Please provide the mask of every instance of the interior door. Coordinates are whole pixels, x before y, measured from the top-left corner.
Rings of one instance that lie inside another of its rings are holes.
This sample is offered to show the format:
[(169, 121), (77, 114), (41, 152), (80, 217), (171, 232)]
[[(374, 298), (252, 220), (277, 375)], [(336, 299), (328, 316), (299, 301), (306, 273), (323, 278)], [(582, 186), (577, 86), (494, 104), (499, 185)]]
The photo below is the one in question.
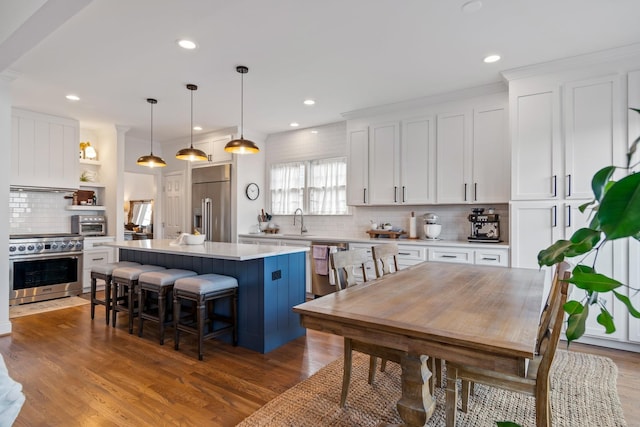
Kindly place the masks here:
[(177, 173), (167, 174), (164, 178), (164, 190), (163, 194), (164, 202), (164, 220), (162, 230), (163, 238), (173, 238), (179, 236), (181, 232), (186, 232), (184, 224), (185, 213), (184, 210), (185, 202), (184, 195), (186, 194), (184, 186), (185, 177), (182, 171)]

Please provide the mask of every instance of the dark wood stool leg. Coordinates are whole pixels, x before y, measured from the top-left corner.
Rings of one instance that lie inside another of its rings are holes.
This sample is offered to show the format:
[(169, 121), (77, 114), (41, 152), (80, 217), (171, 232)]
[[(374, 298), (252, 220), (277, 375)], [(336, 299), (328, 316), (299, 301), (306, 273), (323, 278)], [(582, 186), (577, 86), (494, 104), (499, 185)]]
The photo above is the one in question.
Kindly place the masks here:
[(120, 286), (117, 282), (113, 282), (112, 287), (112, 299), (113, 303), (112, 312), (112, 327), (115, 328), (117, 319), (116, 317), (117, 313), (116, 306), (118, 303), (118, 294), (120, 287)]
[(174, 290), (173, 301), (173, 313), (174, 335), (174, 349), (179, 351), (179, 343), (180, 333), (179, 329), (180, 311), (180, 301), (178, 296)]
[[(97, 282), (96, 278), (92, 276), (91, 279), (91, 293), (90, 291), (91, 299), (91, 317), (92, 321), (94, 319), (96, 302), (95, 304), (96, 296), (96, 290)], [(108, 323), (108, 309), (107, 311), (107, 325)]]
[(158, 307), (159, 329), (159, 335), (160, 333), (159, 341), (160, 345), (164, 345), (165, 321), (165, 313), (166, 295), (167, 287), (161, 286), (158, 290), (158, 299), (157, 303)]
[(197, 317), (198, 341), (198, 356), (199, 360), (203, 360), (203, 345), (205, 328), (206, 308), (206, 303), (203, 296), (198, 296), (197, 309), (196, 315)]
[[(111, 290), (111, 286), (112, 276), (109, 275), (105, 280), (105, 287), (104, 291), (105, 295), (105, 301), (106, 309), (105, 307), (106, 315), (106, 325), (109, 325), (110, 315), (110, 311), (112, 308)], [(93, 312), (92, 314), (92, 319), (93, 317)]]
[(128, 285), (128, 317), (129, 315), (128, 322), (129, 334), (133, 334), (133, 326), (134, 310), (135, 294), (137, 290), (135, 288), (135, 284), (132, 280)]
[(146, 290), (143, 290), (139, 283), (138, 286), (138, 336), (142, 338), (143, 330), (143, 324), (144, 320), (142, 315), (141, 315), (144, 310), (146, 293)]

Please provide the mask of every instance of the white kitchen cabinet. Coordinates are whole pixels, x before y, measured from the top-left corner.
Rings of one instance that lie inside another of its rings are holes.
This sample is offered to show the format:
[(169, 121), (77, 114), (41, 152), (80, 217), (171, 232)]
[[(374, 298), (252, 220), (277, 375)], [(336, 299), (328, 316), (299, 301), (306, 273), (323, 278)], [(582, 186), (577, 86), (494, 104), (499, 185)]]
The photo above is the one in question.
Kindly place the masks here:
[(224, 149), (225, 145), (230, 141), (230, 137), (224, 137), (212, 140), (198, 141), (193, 143), (194, 148), (202, 150), (207, 154), (208, 160), (204, 161), (196, 161), (190, 163), (195, 167), (228, 163), (232, 162), (232, 153), (226, 152)]
[(79, 122), (75, 120), (47, 115), (13, 108), (12, 113), (11, 186), (21, 186), (62, 188), (72, 189), (78, 187), (79, 169)]
[(435, 129), (433, 117), (427, 116), (372, 124), (364, 128), (350, 129), (348, 133), (348, 204), (353, 205), (385, 205), (433, 203), (435, 199)]
[(402, 204), (414, 204), (435, 203), (436, 157), (435, 121), (432, 116), (410, 118), (402, 121), (402, 126), (400, 152), (400, 192), (398, 198)]
[(509, 266), (509, 249), (474, 249), (474, 263), (477, 265), (485, 265), (507, 267)]
[(368, 203), (372, 205), (386, 205), (398, 203), (398, 198), (400, 170), (400, 122), (375, 123), (369, 126), (369, 139), (368, 146), (369, 152), (368, 156), (369, 160), (369, 198)]
[[(565, 201), (554, 201), (520, 202), (512, 203), (510, 219), (512, 227), (511, 239), (512, 253), (512, 266), (523, 268), (538, 268), (537, 256), (538, 252), (548, 247), (559, 239), (569, 239), (575, 231), (586, 226), (589, 220), (589, 216), (580, 212), (578, 208), (585, 200)], [(596, 266), (598, 272), (624, 282), (625, 272), (625, 263), (615, 262), (616, 259), (623, 259), (625, 251), (624, 242), (611, 242), (599, 251)], [(599, 311), (598, 307), (590, 306), (592, 313), (587, 321), (585, 337), (595, 337), (616, 340), (624, 339), (627, 334), (626, 322), (617, 322), (617, 331), (612, 334), (605, 334), (602, 326), (597, 323), (596, 318)], [(607, 309), (616, 319), (626, 312), (624, 306), (616, 299), (612, 297), (607, 300), (605, 305)], [(585, 259), (578, 257), (566, 260), (573, 265), (579, 262), (586, 265), (592, 265), (594, 254)], [(585, 292), (575, 287), (569, 298), (581, 301)], [(552, 268), (545, 268), (547, 275), (545, 294), (549, 290)]]
[(368, 127), (354, 129), (349, 129), (347, 133), (348, 165), (347, 174), (347, 203), (350, 205), (364, 205), (368, 203), (369, 172), (368, 145)]
[(461, 248), (447, 247), (430, 247), (428, 250), (428, 260), (432, 261), (467, 264), (474, 264), (474, 250)]
[(517, 90), (510, 88), (510, 123), (512, 147), (512, 200), (538, 200), (558, 198), (558, 180), (561, 173), (560, 93), (558, 85), (544, 85), (540, 87), (527, 87)]
[(563, 189), (566, 199), (592, 199), (591, 179), (597, 171), (608, 165), (623, 164), (626, 148), (622, 134), (623, 124), (619, 74), (568, 83), (563, 86), (564, 94), (563, 104), (565, 139), (564, 165), (565, 165)]
[(464, 203), (469, 201), (468, 194), (469, 178), (467, 172), (470, 159), (471, 139), (471, 111), (446, 114), (438, 114), (437, 119), (437, 177), (436, 181), (437, 189), (437, 203)]
[[(510, 90), (510, 100), (512, 151), (512, 200), (579, 199), (592, 198), (591, 180), (594, 173), (603, 167), (624, 161), (625, 145), (621, 131), (623, 127), (622, 108), (623, 104), (620, 92), (620, 75), (611, 75), (592, 79), (560, 83), (522, 84)], [(564, 129), (564, 147), (563, 149), (561, 128)]]
[[(628, 268), (629, 266), (628, 285), (634, 289), (640, 289), (640, 242), (633, 239), (629, 239), (629, 261)], [(628, 314), (627, 314), (629, 321), (629, 334), (628, 338), (630, 342), (640, 344), (640, 320)], [(633, 299), (633, 304), (636, 309), (640, 309), (640, 303), (638, 302), (638, 298)], [(625, 320), (622, 318), (615, 318), (617, 323)]]
[[(114, 248), (102, 246), (100, 246), (100, 243), (111, 242), (115, 241), (113, 237), (89, 237), (84, 239), (83, 258), (83, 274), (82, 278), (83, 292), (85, 293), (90, 292), (91, 278), (90, 279), (91, 269), (95, 266), (114, 262), (115, 258), (114, 253)], [(104, 282), (100, 280), (96, 283), (101, 291), (104, 287)]]
[(509, 148), (507, 134), (507, 115), (505, 106), (476, 107), (472, 110), (438, 115), (437, 122), (437, 203), (506, 203), (509, 198)]

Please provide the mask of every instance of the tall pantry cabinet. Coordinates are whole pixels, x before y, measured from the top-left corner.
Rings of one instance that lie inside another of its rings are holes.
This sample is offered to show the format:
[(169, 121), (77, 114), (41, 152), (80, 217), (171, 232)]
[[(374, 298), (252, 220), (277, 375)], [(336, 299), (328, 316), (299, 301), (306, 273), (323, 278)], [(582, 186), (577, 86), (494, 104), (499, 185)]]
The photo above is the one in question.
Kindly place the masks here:
[[(625, 163), (627, 150), (626, 119), (627, 97), (625, 93), (627, 74), (595, 67), (588, 71), (562, 72), (535, 77), (509, 79), (510, 127), (512, 147), (512, 175), (510, 215), (511, 266), (538, 269), (537, 253), (559, 239), (569, 239), (575, 231), (589, 223), (589, 217), (577, 208), (592, 199), (591, 179), (595, 172), (608, 165), (621, 165)], [(605, 345), (624, 346), (629, 337), (626, 307), (612, 296), (605, 305), (616, 321), (617, 331), (612, 334), (604, 334), (604, 328), (596, 322), (598, 308), (592, 305), (584, 341), (589, 342), (593, 337), (599, 345), (606, 339)], [(615, 241), (599, 254), (596, 265), (598, 271), (628, 284), (628, 242)], [(585, 292), (576, 288), (570, 298), (581, 300)], [(574, 258), (568, 261), (589, 264), (594, 260)]]

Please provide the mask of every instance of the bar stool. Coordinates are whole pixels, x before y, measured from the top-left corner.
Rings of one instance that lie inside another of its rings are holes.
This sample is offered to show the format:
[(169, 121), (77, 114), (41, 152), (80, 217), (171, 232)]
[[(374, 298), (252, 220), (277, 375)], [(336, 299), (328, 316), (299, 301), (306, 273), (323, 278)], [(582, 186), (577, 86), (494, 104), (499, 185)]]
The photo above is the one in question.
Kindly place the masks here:
[(136, 288), (139, 277), (142, 273), (166, 269), (164, 267), (146, 264), (137, 266), (118, 268), (114, 269), (112, 275), (112, 325), (115, 329), (117, 312), (127, 312), (129, 317), (128, 321), (129, 333), (133, 334), (133, 318), (135, 314)]
[[(171, 306), (172, 300), (170, 296), (167, 301), (167, 295), (171, 295), (175, 281), (182, 278), (194, 276), (198, 274), (193, 271), (177, 269), (169, 269), (157, 271), (141, 273), (138, 280), (138, 314), (139, 324), (138, 335), (142, 338), (144, 320), (149, 320), (158, 322), (160, 336), (159, 341), (160, 345), (164, 345), (164, 335), (168, 312), (171, 312)], [(153, 293), (157, 295), (157, 312), (154, 312), (148, 301), (149, 293)], [(169, 310), (166, 310), (167, 302), (169, 302)]]
[[(179, 349), (180, 331), (198, 335), (198, 359), (203, 361), (203, 340), (213, 338), (228, 332), (232, 332), (234, 347), (238, 341), (237, 318), (237, 295), (238, 283), (235, 278), (217, 274), (205, 274), (203, 275), (179, 279), (175, 281), (173, 292), (174, 310), (173, 316), (174, 324), (175, 350)], [(191, 301), (196, 306), (195, 319), (189, 323), (183, 322), (180, 313), (182, 301)], [(227, 316), (215, 313), (215, 301), (224, 298), (230, 298), (231, 306), (231, 315)], [(214, 330), (214, 321), (221, 321), (229, 325)], [(209, 324), (209, 332), (205, 332), (205, 322)]]
[[(105, 306), (106, 316), (106, 323), (108, 326), (110, 320), (111, 300), (112, 273), (114, 269), (132, 266), (140, 265), (139, 263), (126, 261), (118, 262), (96, 265), (91, 268), (91, 319), (94, 319), (95, 307), (98, 304)], [(104, 295), (104, 299), (98, 299), (96, 295), (97, 289), (97, 279), (103, 280), (105, 282)]]

